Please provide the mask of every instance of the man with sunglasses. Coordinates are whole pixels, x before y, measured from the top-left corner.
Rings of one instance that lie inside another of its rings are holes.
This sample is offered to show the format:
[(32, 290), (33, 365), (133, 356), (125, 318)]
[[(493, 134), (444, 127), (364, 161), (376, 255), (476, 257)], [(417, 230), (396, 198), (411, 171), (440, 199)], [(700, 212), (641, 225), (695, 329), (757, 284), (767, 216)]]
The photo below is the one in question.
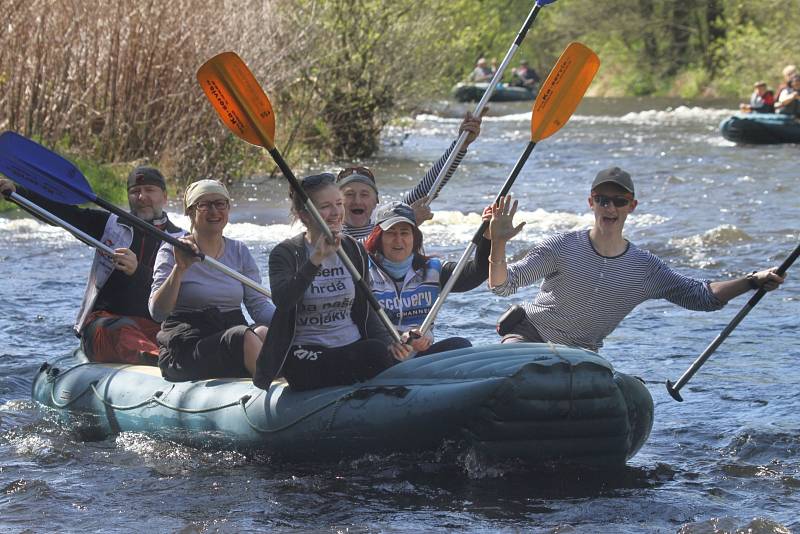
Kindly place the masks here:
[[(153, 321), (148, 310), (148, 299), (153, 278), (153, 266), (161, 241), (122, 221), (115, 215), (103, 210), (78, 207), (54, 202), (36, 193), (14, 185), (10, 180), (0, 178), (0, 193), (15, 191), (113, 249), (116, 253), (111, 258), (96, 250), (83, 300), (73, 329), (81, 341), (81, 349), (91, 361), (156, 365), (159, 353), (155, 338), (160, 328), (160, 324)], [(132, 214), (177, 237), (184, 233), (170, 221), (163, 209), (167, 201), (166, 183), (162, 173), (153, 167), (139, 166), (130, 173), (127, 180), (128, 201)]]
[[(360, 241), (369, 236), (375, 225), (372, 217), (379, 200), (379, 193), (374, 174), (369, 168), (361, 166), (352, 166), (344, 169), (338, 174), (336, 182), (343, 194), (345, 211), (344, 233)], [(455, 140), (427, 172), (420, 182), (410, 191), (403, 196), (402, 201), (414, 209), (416, 220), (420, 223), (433, 218), (429, 207), (422, 205), (438, 175), (455, 146)], [(468, 112), (459, 129), (459, 135), (466, 131), (468, 135), (453, 164), (442, 181), (442, 188), (453, 174), (466, 153), (468, 146), (480, 135), (481, 117), (474, 117)]]
[(489, 286), (495, 294), (505, 296), (515, 293), (517, 289), (544, 280), (534, 300), (505, 314), (498, 327), (504, 342), (552, 342), (596, 351), (603, 345), (603, 341), (634, 307), (646, 300), (662, 298), (688, 309), (704, 311), (718, 310), (733, 298), (752, 289), (774, 290), (785, 280), (771, 269), (763, 270), (735, 280), (713, 282), (686, 277), (671, 269), (660, 259), (623, 238), (623, 229), (626, 218), (638, 206), (631, 175), (616, 166), (599, 172), (592, 184), (588, 203), (595, 217), (592, 229), (554, 235), (533, 248), (522, 260), (506, 266), (505, 243), (520, 232), (525, 223), (514, 226), (513, 219), (518, 203), (505, 196), (493, 209), (490, 231), (492, 242), (489, 271)]

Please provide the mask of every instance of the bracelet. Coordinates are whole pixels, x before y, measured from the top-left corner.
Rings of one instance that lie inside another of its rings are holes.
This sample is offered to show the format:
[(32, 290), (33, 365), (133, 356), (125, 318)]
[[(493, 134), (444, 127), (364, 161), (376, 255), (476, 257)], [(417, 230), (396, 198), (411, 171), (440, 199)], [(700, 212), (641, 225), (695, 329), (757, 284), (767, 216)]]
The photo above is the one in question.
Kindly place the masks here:
[(506, 260), (505, 258), (503, 259), (494, 261), (490, 258), (489, 257), (488, 262), (491, 264), (506, 264)]
[(754, 271), (750, 273), (745, 277), (751, 289), (756, 290), (760, 289), (761, 286), (759, 284), (757, 279), (755, 275), (759, 271)]

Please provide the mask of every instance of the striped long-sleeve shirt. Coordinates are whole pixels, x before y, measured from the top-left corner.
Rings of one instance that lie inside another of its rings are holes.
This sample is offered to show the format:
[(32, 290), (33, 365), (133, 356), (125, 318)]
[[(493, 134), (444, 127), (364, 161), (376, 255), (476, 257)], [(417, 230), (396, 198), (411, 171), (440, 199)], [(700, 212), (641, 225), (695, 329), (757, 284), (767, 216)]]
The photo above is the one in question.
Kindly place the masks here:
[(523, 304), (528, 319), (544, 339), (556, 343), (581, 347), (594, 351), (602, 347), (603, 339), (612, 332), (625, 316), (639, 304), (650, 299), (664, 299), (688, 309), (706, 311), (718, 310), (725, 305), (710, 292), (709, 281), (689, 278), (671, 269), (658, 257), (629, 243), (625, 253), (615, 257), (604, 257), (596, 252), (590, 240), (588, 230), (554, 235), (533, 248), (522, 260), (508, 265), (506, 282), (491, 289), (496, 295), (509, 296), (519, 288), (544, 280), (534, 300)]
[[(420, 182), (410, 191), (404, 195), (402, 201), (408, 205), (419, 200), (426, 196), (430, 191), (438, 175), (455, 146), (455, 140), (439, 159), (433, 165), (427, 172)], [(368, 225), (361, 227), (356, 227), (345, 224), (343, 232), (357, 240), (362, 241), (367, 238), (374, 228), (375, 224), (373, 219)], [(466, 152), (466, 148), (458, 153), (454, 160), (453, 164), (443, 179), (441, 186), (442, 187), (447, 183), (461, 162)], [(377, 208), (375, 212), (380, 211)]]

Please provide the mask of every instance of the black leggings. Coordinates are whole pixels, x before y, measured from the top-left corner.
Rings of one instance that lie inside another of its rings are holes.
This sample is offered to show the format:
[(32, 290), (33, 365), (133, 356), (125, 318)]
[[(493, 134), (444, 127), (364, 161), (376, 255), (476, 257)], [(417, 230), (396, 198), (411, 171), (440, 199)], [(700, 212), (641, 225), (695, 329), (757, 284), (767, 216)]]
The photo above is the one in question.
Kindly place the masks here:
[(162, 359), (159, 364), (163, 377), (170, 381), (181, 381), (200, 380), (212, 378), (241, 377), (250, 377), (249, 372), (244, 365), (244, 339), (249, 328), (245, 325), (238, 325), (200, 339), (191, 350), (181, 354), (182, 358)]
[(367, 380), (397, 363), (384, 343), (374, 339), (365, 339), (340, 347), (327, 347), (316, 345), (295, 345), (290, 348), (283, 369), (284, 376), (293, 390), (300, 391), (339, 385), (347, 385)]

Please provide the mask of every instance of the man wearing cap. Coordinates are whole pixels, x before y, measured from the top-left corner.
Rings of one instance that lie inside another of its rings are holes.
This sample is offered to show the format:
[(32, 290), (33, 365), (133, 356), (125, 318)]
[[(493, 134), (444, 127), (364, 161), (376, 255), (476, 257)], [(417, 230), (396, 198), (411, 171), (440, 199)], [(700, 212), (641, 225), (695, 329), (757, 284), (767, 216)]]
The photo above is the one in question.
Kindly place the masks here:
[[(155, 337), (161, 327), (151, 319), (147, 306), (152, 280), (155, 257), (161, 241), (119, 220), (117, 216), (103, 210), (83, 208), (57, 203), (21, 187), (16, 187), (10, 180), (0, 179), (0, 191), (15, 191), (115, 250), (114, 256), (110, 257), (96, 251), (84, 296), (74, 328), (76, 335), (81, 338), (81, 348), (91, 361), (157, 364), (158, 350)], [(163, 176), (156, 168), (141, 166), (132, 171), (127, 179), (128, 199), (131, 213), (171, 234), (178, 236), (183, 232), (170, 222), (163, 209), (167, 199), (166, 184)]]
[(513, 217), (518, 203), (505, 196), (493, 209), (490, 231), (492, 242), (489, 270), (489, 286), (495, 294), (506, 296), (515, 293), (517, 289), (544, 280), (534, 300), (523, 304), (524, 313), (506, 314), (508, 324), (498, 326), (499, 331), (506, 332), (502, 342), (552, 342), (596, 351), (603, 345), (603, 341), (633, 308), (648, 299), (665, 299), (687, 309), (707, 311), (719, 310), (731, 299), (752, 289), (774, 290), (785, 280), (771, 269), (763, 270), (735, 280), (713, 282), (686, 277), (669, 268), (661, 259), (623, 238), (623, 228), (626, 218), (637, 206), (634, 185), (629, 173), (616, 166), (599, 172), (592, 184), (588, 203), (595, 217), (592, 229), (557, 234), (537, 245), (520, 261), (506, 265), (505, 244), (522, 229), (525, 223), (514, 226)]
[(754, 84), (754, 88), (749, 104), (741, 104), (739, 109), (743, 112), (764, 113), (773, 113), (775, 101), (774, 93), (767, 88), (767, 83), (764, 81), (758, 81)]

